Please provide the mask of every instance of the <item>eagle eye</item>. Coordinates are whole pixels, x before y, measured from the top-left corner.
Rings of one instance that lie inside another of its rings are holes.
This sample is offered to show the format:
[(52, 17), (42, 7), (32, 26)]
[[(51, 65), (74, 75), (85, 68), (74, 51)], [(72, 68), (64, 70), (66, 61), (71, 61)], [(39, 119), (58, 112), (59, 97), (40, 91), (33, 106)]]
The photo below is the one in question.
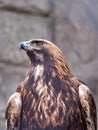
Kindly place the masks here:
[(37, 44), (40, 46), (41, 45), (43, 45), (43, 42), (38, 42)]
[(35, 47), (37, 47), (43, 45), (43, 42), (35, 42), (37, 41), (33, 42), (35, 41), (31, 42), (31, 44)]

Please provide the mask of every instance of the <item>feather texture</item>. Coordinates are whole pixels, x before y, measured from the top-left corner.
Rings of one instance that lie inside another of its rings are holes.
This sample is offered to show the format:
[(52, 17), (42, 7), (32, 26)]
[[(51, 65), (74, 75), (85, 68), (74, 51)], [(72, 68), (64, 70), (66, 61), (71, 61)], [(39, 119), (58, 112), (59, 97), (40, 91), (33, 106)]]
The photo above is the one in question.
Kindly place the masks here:
[[(30, 60), (30, 66), (29, 71), (24, 81), (20, 83), (20, 84), (17, 88), (15, 93), (9, 100), (7, 105), (6, 114), (7, 126), (7, 130), (97, 130), (96, 121), (96, 108), (94, 100), (92, 95), (90, 91), (87, 87), (87, 86), (82, 83), (76, 78), (72, 75), (70, 71), (65, 58), (62, 52), (57, 46), (50, 42), (46, 40), (40, 39), (34, 39), (24, 43), (23, 42), (19, 44), (19, 48), (25, 50)], [(16, 122), (18, 122), (17, 124), (16, 126)]]

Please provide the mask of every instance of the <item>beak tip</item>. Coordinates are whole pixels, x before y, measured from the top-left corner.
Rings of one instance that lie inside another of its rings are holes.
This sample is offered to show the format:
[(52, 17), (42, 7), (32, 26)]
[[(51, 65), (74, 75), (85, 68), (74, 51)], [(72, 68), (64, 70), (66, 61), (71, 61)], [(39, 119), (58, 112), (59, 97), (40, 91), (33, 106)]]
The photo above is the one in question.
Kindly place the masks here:
[(26, 42), (22, 41), (24, 42), (20, 42), (18, 46), (19, 51), (20, 50), (25, 48), (26, 44)]

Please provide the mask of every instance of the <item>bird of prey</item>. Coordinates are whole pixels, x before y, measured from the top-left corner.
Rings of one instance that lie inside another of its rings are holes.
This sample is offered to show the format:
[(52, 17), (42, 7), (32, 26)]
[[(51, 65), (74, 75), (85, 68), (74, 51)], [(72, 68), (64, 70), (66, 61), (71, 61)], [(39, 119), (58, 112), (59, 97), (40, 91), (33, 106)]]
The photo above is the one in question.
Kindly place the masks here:
[(56, 45), (49, 41), (42, 39), (32, 39), (34, 40), (24, 41), (19, 44), (19, 49), (20, 49), (24, 50), (29, 58), (30, 64), (27, 76), (26, 77), (19, 85), (16, 90), (16, 92), (8, 99), (5, 115), (7, 127), (7, 130), (97, 130), (97, 126), (96, 107), (94, 99), (91, 92), (87, 86), (82, 82), (72, 75), (68, 66), (65, 58), (62, 52)]

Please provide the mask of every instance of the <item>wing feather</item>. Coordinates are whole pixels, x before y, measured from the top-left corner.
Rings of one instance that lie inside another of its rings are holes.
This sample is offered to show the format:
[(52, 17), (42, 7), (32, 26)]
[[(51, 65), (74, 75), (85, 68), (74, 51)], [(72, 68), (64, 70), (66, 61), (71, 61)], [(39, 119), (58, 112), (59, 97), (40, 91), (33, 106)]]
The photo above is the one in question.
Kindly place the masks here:
[(85, 117), (87, 130), (97, 130), (97, 119), (96, 114), (97, 116), (96, 112), (97, 114), (96, 109), (96, 107), (94, 99), (90, 90), (86, 85), (82, 84), (79, 86), (79, 95), (80, 101), (83, 109), (83, 113), (85, 114), (83, 114)]
[(9, 99), (7, 103), (7, 105), (5, 114), (6, 124), (7, 122), (6, 126), (7, 128), (5, 129), (10, 130), (19, 130), (20, 124), (20, 116), (22, 104), (21, 94), (17, 92), (15, 92)]

